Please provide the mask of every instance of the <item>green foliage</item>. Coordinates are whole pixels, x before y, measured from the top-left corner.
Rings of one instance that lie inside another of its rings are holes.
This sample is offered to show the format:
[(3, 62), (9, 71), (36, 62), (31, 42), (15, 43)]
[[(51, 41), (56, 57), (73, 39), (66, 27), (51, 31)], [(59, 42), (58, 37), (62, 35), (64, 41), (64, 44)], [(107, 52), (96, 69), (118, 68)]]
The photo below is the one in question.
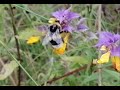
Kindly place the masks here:
[(87, 61), (86, 57), (76, 56), (70, 56), (68, 57), (61, 57), (64, 59), (68, 62), (76, 63), (81, 64), (88, 64), (88, 59)]
[(18, 64), (14, 61), (12, 61), (8, 64), (4, 64), (2, 69), (0, 73), (0, 80), (4, 80), (5, 79), (9, 76), (10, 76), (13, 71), (18, 67)]
[(5, 33), (3, 33), (4, 31), (4, 5), (0, 5), (1, 9), (0, 7), (0, 38), (1, 40), (5, 37), (1, 36)]
[(30, 28), (26, 28), (26, 29), (19, 33), (19, 39), (26, 40), (32, 36), (41, 36), (42, 32), (41, 34), (37, 29)]
[[(7, 77), (11, 75), (12, 75), (12, 71), (19, 65), (22, 69), (22, 74), (23, 72), (21, 83), (21, 85), (26, 86), (42, 85), (46, 86), (50, 85), (51, 86), (97, 86), (98, 84), (98, 69), (96, 65), (92, 65), (92, 60), (98, 58), (98, 51), (94, 46), (97, 42), (98, 38), (97, 31), (98, 33), (97, 26), (97, 21), (98, 5), (96, 4), (84, 4), (86, 5), (80, 4), (73, 4), (72, 7), (72, 11), (74, 11), (78, 13), (83, 17), (85, 17), (87, 21), (86, 21), (88, 28), (89, 26), (89, 31), (77, 33), (72, 34), (72, 37), (70, 38), (67, 50), (64, 55), (57, 55), (53, 53), (51, 45), (43, 46), (41, 45), (44, 35), (42, 32), (37, 30), (36, 27), (40, 25), (46, 25), (48, 22), (48, 20), (51, 16), (52, 12), (53, 12), (60, 9), (61, 8), (66, 8), (66, 5), (62, 4), (12, 4), (14, 5), (11, 5), (17, 7), (13, 10), (15, 15), (15, 19), (18, 36), (16, 36), (19, 40), (22, 63), (21, 63), (17, 62), (17, 51), (11, 20), (10, 15), (9, 16), (10, 11), (4, 9), (5, 7), (9, 8), (8, 5), (2, 5), (1, 3), (0, 8), (0, 58), (2, 58), (6, 57), (8, 62), (9, 61), (16, 61), (17, 65), (16, 63), (8, 68), (8, 63), (7, 65), (6, 63), (8, 72), (6, 72), (7, 74), (3, 76), (0, 76), (1, 81), (0, 80), (0, 85), (4, 86), (7, 85), (12, 85), (12, 81), (8, 78)], [(105, 6), (106, 11), (102, 13), (102, 21), (101, 19), (102, 25), (102, 31), (108, 30), (109, 31), (116, 32), (114, 33), (119, 32), (120, 28), (119, 26), (120, 22), (119, 20), (120, 16), (119, 13), (114, 12), (114, 9), (118, 9), (119, 5), (112, 5), (108, 4), (106, 5), (102, 5)], [(110, 62), (103, 65), (102, 72), (102, 82), (103, 86), (120, 86), (120, 74), (110, 67), (112, 66), (111, 62)], [(75, 73), (52, 82), (51, 84), (46, 82), (49, 80), (62, 76), (67, 73), (74, 70), (84, 66), (85, 64), (87, 67)], [(26, 40), (32, 36), (39, 36), (41, 37), (39, 42), (35, 44), (31, 45), (27, 45)], [(0, 75), (1, 75), (2, 70), (1, 72), (2, 67), (0, 65)]]

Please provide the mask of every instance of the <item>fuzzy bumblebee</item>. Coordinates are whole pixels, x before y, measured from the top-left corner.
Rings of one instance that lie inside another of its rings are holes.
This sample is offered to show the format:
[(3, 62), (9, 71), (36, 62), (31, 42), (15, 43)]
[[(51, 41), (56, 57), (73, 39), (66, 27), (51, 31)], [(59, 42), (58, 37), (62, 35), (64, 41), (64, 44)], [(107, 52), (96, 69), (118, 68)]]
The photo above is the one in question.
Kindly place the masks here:
[(57, 54), (64, 54), (64, 53), (66, 49), (68, 40), (70, 33), (66, 32), (64, 32), (63, 33), (62, 28), (59, 22), (56, 18), (50, 18), (48, 22), (50, 23), (49, 27), (47, 28), (49, 29), (44, 39), (43, 40), (42, 45), (45, 45), (49, 43), (51, 44), (53, 48), (53, 52), (55, 52)]

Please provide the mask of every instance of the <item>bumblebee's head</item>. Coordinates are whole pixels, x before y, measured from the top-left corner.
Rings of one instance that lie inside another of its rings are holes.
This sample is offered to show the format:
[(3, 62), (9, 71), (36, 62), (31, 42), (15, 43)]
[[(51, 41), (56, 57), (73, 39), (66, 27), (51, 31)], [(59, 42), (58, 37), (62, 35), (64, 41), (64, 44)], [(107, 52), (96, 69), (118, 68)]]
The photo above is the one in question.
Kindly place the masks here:
[(54, 33), (55, 32), (58, 30), (60, 31), (60, 26), (56, 25), (58, 24), (54, 24), (49, 27), (50, 28), (50, 32)]
[(55, 31), (59, 29), (60, 31), (61, 24), (60, 26), (59, 20), (58, 20), (55, 18), (50, 18), (48, 22), (52, 25), (50, 25), (50, 30), (52, 33), (57, 32)]
[(58, 20), (55, 18), (50, 18), (48, 22), (51, 24), (59, 24), (59, 20)]

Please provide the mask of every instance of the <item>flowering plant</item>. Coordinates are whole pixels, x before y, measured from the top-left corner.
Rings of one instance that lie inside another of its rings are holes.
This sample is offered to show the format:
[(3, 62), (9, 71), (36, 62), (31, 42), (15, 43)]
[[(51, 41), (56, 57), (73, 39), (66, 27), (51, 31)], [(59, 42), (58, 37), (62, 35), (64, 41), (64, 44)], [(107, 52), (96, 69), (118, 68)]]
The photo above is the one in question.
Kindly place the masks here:
[[(50, 34), (46, 36), (50, 36), (50, 38), (56, 37), (59, 36), (58, 34), (60, 34), (61, 37), (63, 41), (63, 44), (60, 46), (62, 47), (56, 48), (55, 47), (53, 51), (58, 54), (64, 54), (65, 50), (66, 50), (68, 41), (71, 34), (72, 33), (74, 32), (85, 31), (89, 29), (87, 26), (86, 24), (85, 26), (85, 21), (86, 19), (81, 17), (78, 13), (73, 12), (69, 11), (71, 10), (71, 7), (65, 10), (66, 9), (63, 9), (59, 10), (52, 13), (52, 17), (54, 18), (50, 18), (48, 22), (49, 22), (50, 25), (58, 25), (56, 26), (60, 27), (60, 32), (56, 34), (54, 32), (54, 34), (47, 30), (49, 29), (45, 28), (45, 26), (40, 26), (39, 29), (41, 32), (46, 31)], [(55, 42), (60, 43), (61, 41), (60, 39), (56, 39), (56, 40), (54, 39)], [(79, 20), (76, 24), (76, 21), (73, 25), (73, 21), (76, 19), (80, 19)], [(45, 29), (44, 31), (42, 28), (42, 27)]]
[(96, 47), (100, 48), (101, 51), (103, 51), (103, 53), (99, 60), (98, 59), (97, 63), (102, 63), (100, 64), (105, 63), (109, 61), (109, 58), (111, 58), (113, 65), (114, 68), (118, 70), (116, 71), (120, 71), (120, 35), (118, 34), (113, 34), (109, 32), (104, 32), (106, 31), (102, 32), (99, 34), (99, 40), (97, 44), (96, 43)]
[[(72, 31), (80, 31), (84, 30), (82, 31), (88, 30), (88, 27), (84, 24), (85, 20), (85, 18), (83, 18), (77, 13), (71, 12), (70, 9), (71, 11), (71, 7), (69, 8), (65, 10), (66, 9), (59, 10), (55, 12), (52, 13), (52, 16), (57, 19), (62, 27), (62, 31), (67, 31), (72, 33)], [(72, 21), (76, 19), (80, 19), (78, 23), (77, 22), (76, 26), (74, 26), (72, 25)]]

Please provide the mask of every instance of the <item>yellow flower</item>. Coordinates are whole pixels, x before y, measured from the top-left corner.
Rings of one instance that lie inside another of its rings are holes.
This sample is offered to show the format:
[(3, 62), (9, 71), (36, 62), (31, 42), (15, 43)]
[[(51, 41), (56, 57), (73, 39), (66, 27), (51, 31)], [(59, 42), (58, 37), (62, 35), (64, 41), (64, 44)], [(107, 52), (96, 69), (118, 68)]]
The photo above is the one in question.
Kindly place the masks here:
[(103, 63), (107, 63), (109, 60), (110, 55), (110, 51), (106, 52), (108, 53), (103, 54), (97, 62), (97, 63), (102, 64)]
[(66, 43), (62, 43), (64, 44), (59, 48), (55, 48), (54, 51), (54, 53), (58, 54), (62, 55), (60, 54), (64, 54), (67, 44)]
[(93, 62), (95, 64), (101, 64), (109, 62), (110, 57), (112, 61), (113, 66), (116, 70), (120, 72), (120, 57), (118, 56), (112, 56), (111, 54), (111, 57), (110, 56), (111, 52), (112, 51), (110, 51), (104, 46), (103, 45), (100, 49), (100, 50), (104, 51), (108, 51), (107, 52), (101, 55), (100, 59), (96, 61), (95, 59)]
[(64, 41), (63, 45), (59, 48), (54, 48), (54, 50), (53, 50), (56, 54), (60, 54), (60, 55), (65, 53), (65, 52), (67, 45), (70, 34), (71, 33), (64, 33), (64, 31), (61, 35), (61, 37), (62, 37)]
[(111, 52), (108, 50), (107, 50), (106, 46), (102, 45), (104, 46), (101, 46), (100, 50), (103, 51), (107, 52), (101, 55), (101, 56), (97, 61), (98, 64), (101, 64), (109, 62), (109, 60)]
[(111, 58), (113, 65), (113, 66), (116, 70), (120, 72), (120, 57), (116, 56), (112, 56)]
[(34, 36), (30, 37), (27, 41), (27, 44), (31, 45), (40, 41), (40, 36)]

